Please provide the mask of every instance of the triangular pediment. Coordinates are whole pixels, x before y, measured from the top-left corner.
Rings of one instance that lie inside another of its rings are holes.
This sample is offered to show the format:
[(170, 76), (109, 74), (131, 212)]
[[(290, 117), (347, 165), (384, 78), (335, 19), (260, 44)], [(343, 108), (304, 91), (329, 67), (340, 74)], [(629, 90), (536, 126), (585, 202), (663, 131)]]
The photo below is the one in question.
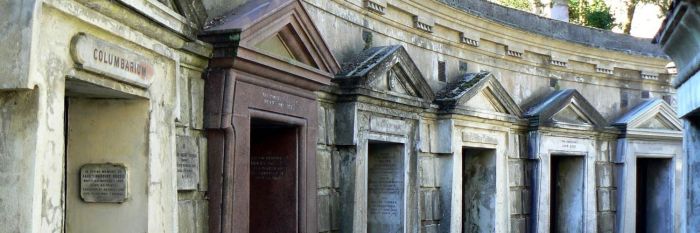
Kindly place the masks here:
[(204, 27), (200, 38), (214, 45), (214, 58), (222, 58), (233, 57), (237, 58), (233, 65), (252, 73), (273, 72), (259, 67), (259, 66), (276, 68), (276, 72), (294, 75), (318, 83), (328, 84), (331, 78), (339, 71), (340, 67), (326, 43), (299, 0), (250, 0), (224, 15), (212, 18)]
[(282, 60), (298, 62), (318, 69), (318, 59), (314, 57), (313, 52), (304, 41), (302, 36), (305, 32), (301, 28), (290, 22), (285, 26), (281, 28), (275, 34), (267, 35), (262, 39), (254, 38), (249, 43), (254, 43), (254, 48), (260, 52), (264, 53)]
[(558, 112), (551, 117), (554, 122), (558, 122), (577, 125), (591, 125), (592, 123), (573, 103), (563, 108)]
[(411, 81), (407, 76), (406, 71), (405, 73), (404, 69), (398, 64), (388, 70), (386, 74), (387, 90), (394, 93), (411, 96), (418, 97), (422, 97), (417, 89)]
[(600, 114), (579, 92), (574, 89), (567, 89), (556, 91), (547, 96), (539, 101), (525, 113), (525, 117), (529, 119), (530, 127), (537, 127), (543, 125), (557, 127), (563, 127), (586, 128), (590, 127), (601, 128), (606, 126), (606, 121)]
[(274, 54), (286, 59), (290, 59), (300, 61), (294, 54), (279, 34), (276, 35), (269, 37), (258, 43), (256, 47)]
[(446, 86), (438, 95), (435, 101), (443, 111), (449, 111), (452, 109), (457, 109), (476, 110), (484, 112), (512, 115), (519, 117), (522, 113), (520, 109), (505, 89), (495, 77), (494, 75), (488, 72), (482, 72), (480, 73), (473, 73), (467, 74), (457, 79)]
[(402, 46), (384, 46), (366, 49), (361, 53), (348, 62), (344, 63), (342, 70), (333, 81), (338, 83), (342, 89), (350, 89), (361, 88), (383, 93), (406, 97), (415, 97), (430, 101), (435, 97), (432, 91), (415, 64), (408, 54)]
[(628, 132), (637, 130), (648, 131), (675, 131), (679, 132), (683, 129), (681, 123), (672, 107), (668, 105), (665, 101), (658, 99), (650, 100), (642, 102), (633, 108), (628, 112), (616, 120), (613, 125)]
[(657, 115), (639, 124), (636, 128), (644, 129), (659, 130), (676, 130), (670, 122), (669, 122), (661, 116)]
[(476, 94), (469, 100), (463, 105), (469, 107), (486, 111), (504, 113), (508, 113), (504, 106), (496, 100), (493, 94), (488, 88), (483, 91)]

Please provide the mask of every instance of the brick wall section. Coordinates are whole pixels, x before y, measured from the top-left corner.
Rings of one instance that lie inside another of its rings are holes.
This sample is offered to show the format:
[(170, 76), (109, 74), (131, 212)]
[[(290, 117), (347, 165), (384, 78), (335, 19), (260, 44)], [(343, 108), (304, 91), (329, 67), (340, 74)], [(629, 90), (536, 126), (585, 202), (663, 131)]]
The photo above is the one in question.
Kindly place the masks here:
[(600, 233), (610, 233), (614, 232), (615, 222), (616, 201), (617, 190), (615, 166), (611, 159), (612, 158), (612, 154), (615, 150), (608, 148), (608, 145), (612, 146), (614, 143), (603, 142), (601, 148), (600, 155), (597, 160), (595, 168), (596, 184), (597, 219), (598, 231)]
[(528, 224), (530, 219), (531, 201), (531, 178), (532, 164), (529, 160), (520, 158), (510, 158), (508, 162), (509, 178), (510, 211), (511, 217), (511, 228), (509, 232), (516, 233), (527, 233), (529, 228)]
[(318, 232), (325, 233), (338, 232), (340, 228), (339, 220), (340, 208), (339, 198), (340, 178), (340, 154), (335, 145), (334, 138), (334, 123), (335, 119), (334, 114), (334, 107), (332, 104), (323, 102), (319, 104), (319, 113), (318, 118), (319, 122), (316, 161), (317, 161), (318, 197), (317, 202), (318, 224)]
[(419, 214), (421, 222), (421, 233), (437, 233), (440, 226), (440, 221), (442, 217), (442, 213), (440, 201), (439, 178), (437, 164), (436, 165), (437, 159), (434, 155), (426, 153), (419, 153), (418, 176), (420, 184), (419, 209)]
[(180, 116), (176, 123), (177, 128), (176, 153), (185, 153), (196, 154), (199, 162), (199, 181), (196, 190), (178, 190), (178, 233), (208, 233), (208, 201), (206, 196), (207, 188), (207, 173), (206, 169), (207, 161), (207, 155), (206, 151), (207, 145), (206, 135), (203, 129), (203, 102), (204, 81), (201, 77), (202, 71), (194, 70), (183, 65), (180, 70), (181, 71), (179, 92), (179, 114)]
[(535, 164), (527, 158), (527, 137), (523, 134), (518, 134), (514, 137), (516, 148), (508, 157), (508, 163), (509, 199), (510, 201), (509, 206), (511, 218), (510, 228), (509, 232), (514, 233), (525, 233), (530, 232), (530, 213), (532, 209), (532, 191), (531, 187), (533, 178), (532, 173)]

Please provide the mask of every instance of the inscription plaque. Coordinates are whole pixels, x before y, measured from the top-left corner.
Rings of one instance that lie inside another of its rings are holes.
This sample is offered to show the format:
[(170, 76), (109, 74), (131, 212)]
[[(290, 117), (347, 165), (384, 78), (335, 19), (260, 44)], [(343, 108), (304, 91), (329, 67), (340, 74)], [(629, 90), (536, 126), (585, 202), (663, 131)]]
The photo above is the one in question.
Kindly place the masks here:
[(196, 153), (177, 153), (177, 171), (178, 177), (177, 184), (178, 190), (192, 190), (196, 189), (199, 182), (199, 159)]
[(370, 129), (375, 132), (380, 132), (398, 135), (404, 136), (409, 130), (409, 125), (405, 121), (401, 120), (387, 118), (381, 117), (372, 117), (370, 120)]
[(150, 79), (153, 75), (154, 71), (153, 66), (146, 57), (122, 47), (100, 39), (81, 33), (73, 37), (71, 44), (71, 53), (74, 60), (82, 69), (105, 75), (118, 80), (147, 88), (150, 84)]
[(249, 232), (264, 233), (275, 233), (280, 232), (291, 233), (298, 232), (298, 202), (299, 198), (297, 172), (297, 164), (299, 140), (297, 134), (297, 128), (291, 127), (270, 127), (269, 121), (251, 128), (250, 141), (250, 215), (249, 219), (250, 227)]
[(370, 144), (369, 152), (368, 175), (368, 232), (403, 232), (403, 218), (404, 210), (403, 205), (404, 194), (403, 153), (401, 144)]
[(463, 132), (462, 137), (462, 141), (467, 142), (481, 143), (488, 144), (498, 144), (498, 140), (495, 136), (477, 133), (467, 132)]
[(287, 158), (282, 156), (251, 156), (251, 175), (253, 179), (268, 180), (278, 180), (284, 177), (286, 171), (287, 165)]
[(80, 194), (83, 201), (94, 203), (121, 203), (126, 201), (127, 195), (127, 173), (125, 165), (115, 164), (85, 164), (80, 169)]
[(578, 152), (587, 150), (587, 146), (591, 145), (591, 140), (575, 138), (555, 138), (555, 139), (547, 142), (551, 150), (568, 151), (574, 151)]

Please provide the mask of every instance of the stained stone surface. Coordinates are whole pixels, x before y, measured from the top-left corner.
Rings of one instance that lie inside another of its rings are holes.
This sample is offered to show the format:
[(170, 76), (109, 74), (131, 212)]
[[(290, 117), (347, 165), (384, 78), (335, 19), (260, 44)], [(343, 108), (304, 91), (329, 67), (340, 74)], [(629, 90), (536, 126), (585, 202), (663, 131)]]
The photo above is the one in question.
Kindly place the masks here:
[(577, 232), (582, 233), (584, 230), (584, 199), (583, 201), (584, 193), (584, 179), (583, 175), (584, 161), (583, 157), (565, 156), (554, 156), (552, 163), (552, 169), (551, 173), (552, 177), (552, 197), (550, 207), (552, 211), (551, 213), (551, 228), (553, 232)]
[(404, 200), (404, 172), (402, 146), (399, 144), (370, 144), (369, 153), (368, 176), (368, 224), (367, 228), (369, 233), (403, 232)]
[(464, 217), (463, 228), (463, 232), (494, 232), (496, 227), (495, 225), (496, 177), (496, 164), (495, 151), (491, 150), (464, 149), (463, 152), (464, 165), (463, 166), (463, 206), (463, 213)]

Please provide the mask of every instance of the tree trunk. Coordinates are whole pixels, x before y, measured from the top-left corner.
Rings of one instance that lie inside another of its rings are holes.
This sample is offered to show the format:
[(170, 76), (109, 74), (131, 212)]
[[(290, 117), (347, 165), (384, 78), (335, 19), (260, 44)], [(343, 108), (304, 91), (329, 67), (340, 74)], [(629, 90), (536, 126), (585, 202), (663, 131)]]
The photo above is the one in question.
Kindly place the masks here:
[(584, 25), (586, 14), (585, 14), (587, 6), (588, 6), (588, 1), (586, 0), (581, 0), (579, 1), (578, 10), (579, 14), (578, 15), (578, 20), (579, 24)]
[(626, 34), (630, 34), (631, 30), (632, 23), (634, 15), (635, 10), (638, 2), (637, 0), (629, 0), (627, 7), (627, 15), (626, 20), (623, 24), (623, 32)]

